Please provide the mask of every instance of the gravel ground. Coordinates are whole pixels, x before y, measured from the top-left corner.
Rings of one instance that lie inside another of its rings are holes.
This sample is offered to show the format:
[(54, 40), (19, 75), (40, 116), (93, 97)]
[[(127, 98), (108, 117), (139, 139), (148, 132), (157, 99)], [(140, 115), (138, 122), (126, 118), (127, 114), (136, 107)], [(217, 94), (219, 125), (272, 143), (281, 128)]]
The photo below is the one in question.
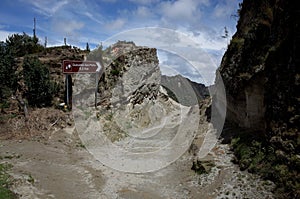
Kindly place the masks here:
[(21, 198), (97, 198), (120, 199), (151, 198), (197, 199), (204, 198), (273, 198), (271, 190), (275, 186), (270, 182), (261, 180), (258, 176), (253, 175), (246, 172), (241, 172), (237, 166), (230, 162), (233, 155), (229, 150), (228, 145), (217, 144), (213, 150), (205, 159), (213, 161), (215, 165), (208, 174), (197, 175), (191, 168), (193, 157), (187, 152), (176, 161), (167, 167), (154, 172), (138, 174), (128, 173), (115, 170), (105, 166), (91, 156), (81, 143), (74, 128), (64, 128), (66, 129), (54, 131), (48, 140), (29, 140), (25, 141), (7, 140), (0, 141), (0, 155), (2, 158), (1, 162), (8, 162), (14, 165), (10, 173), (16, 179), (12, 190), (18, 194)]

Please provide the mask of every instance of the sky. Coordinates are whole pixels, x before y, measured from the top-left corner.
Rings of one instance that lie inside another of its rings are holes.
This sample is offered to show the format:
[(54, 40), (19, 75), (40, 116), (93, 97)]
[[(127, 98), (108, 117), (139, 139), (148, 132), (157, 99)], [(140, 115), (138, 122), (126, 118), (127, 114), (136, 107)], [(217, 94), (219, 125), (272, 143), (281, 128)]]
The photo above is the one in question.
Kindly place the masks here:
[[(165, 66), (164, 73), (169, 74), (181, 73), (188, 66), (195, 68), (201, 76), (205, 76), (203, 81), (207, 84), (212, 84), (215, 70), (218, 66), (232, 35), (235, 33), (237, 20), (234, 16), (237, 12), (238, 7), (241, 0), (126, 0), (2, 0), (0, 7), (0, 40), (2, 41), (6, 39), (8, 35), (24, 32), (32, 36), (33, 32), (33, 19), (36, 18), (36, 33), (42, 45), (45, 41), (45, 37), (47, 37), (47, 46), (63, 45), (65, 37), (69, 45), (85, 48), (87, 42), (89, 43), (91, 50), (103, 43), (112, 43), (118, 40), (122, 40), (126, 39), (137, 40), (139, 45), (156, 44), (161, 47), (158, 54), (161, 66)], [(207, 65), (204, 71), (198, 67), (199, 61), (193, 57), (187, 58), (189, 52), (198, 50), (200, 48), (202, 53), (210, 55), (209, 61), (207, 58)], [(163, 43), (157, 44), (157, 38), (163, 38), (159, 42), (177, 42), (183, 45), (164, 47)], [(192, 70), (186, 70), (186, 75), (195, 81), (202, 82), (194, 75), (192, 78)], [(227, 28), (229, 35), (228, 39), (224, 39), (224, 27)], [(173, 66), (176, 59), (176, 64), (177, 71), (166, 70)], [(144, 41), (146, 37), (152, 38), (152, 41)], [(150, 29), (145, 35), (145, 29)], [(191, 45), (192, 49), (186, 49)], [(183, 65), (185, 67), (177, 67)]]

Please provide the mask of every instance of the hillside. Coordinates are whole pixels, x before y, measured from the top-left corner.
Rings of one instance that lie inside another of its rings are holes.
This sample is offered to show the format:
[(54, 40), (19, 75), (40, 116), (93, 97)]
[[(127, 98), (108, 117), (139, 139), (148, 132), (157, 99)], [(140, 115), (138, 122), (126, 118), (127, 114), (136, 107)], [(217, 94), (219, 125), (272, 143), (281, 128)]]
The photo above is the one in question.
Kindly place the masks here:
[[(252, 172), (258, 173), (267, 179), (272, 179), (277, 185), (276, 192), (278, 198), (300, 198), (300, 173), (300, 152), (299, 113), (300, 109), (299, 102), (299, 74), (299, 50), (300, 44), (299, 31), (300, 8), (292, 1), (286, 1), (282, 0), (276, 1), (245, 0), (239, 13), (240, 17), (237, 26), (237, 31), (234, 35), (222, 60), (219, 70), (224, 83), (227, 97), (227, 122), (238, 126), (244, 130), (237, 131), (232, 142), (234, 151), (241, 169), (247, 169)], [(220, 83), (221, 79), (216, 79), (216, 85)]]
[[(10, 88), (6, 88), (9, 86), (4, 80), (1, 90), (1, 98), (0, 103), (1, 109), (0, 122), (2, 127), (0, 133), (0, 138), (24, 138), (32, 136), (39, 135), (41, 131), (54, 129), (54, 123), (58, 126), (64, 127), (72, 124), (72, 117), (70, 113), (63, 111), (59, 104), (64, 102), (65, 79), (61, 65), (63, 60), (83, 60), (87, 52), (78, 48), (69, 46), (61, 46), (46, 48), (38, 45), (31, 47), (33, 52), (20, 51), (14, 52), (14, 45), (21, 45), (17, 42), (19, 38), (30, 38), (25, 34), (23, 35), (11, 35), (12, 44), (3, 44), (2, 48), (7, 52), (5, 56), (13, 63), (6, 65), (6, 68), (1, 65), (1, 69), (6, 71), (2, 72), (2, 76), (9, 71), (11, 79), (15, 78), (15, 82)], [(28, 51), (31, 48), (27, 47)]]

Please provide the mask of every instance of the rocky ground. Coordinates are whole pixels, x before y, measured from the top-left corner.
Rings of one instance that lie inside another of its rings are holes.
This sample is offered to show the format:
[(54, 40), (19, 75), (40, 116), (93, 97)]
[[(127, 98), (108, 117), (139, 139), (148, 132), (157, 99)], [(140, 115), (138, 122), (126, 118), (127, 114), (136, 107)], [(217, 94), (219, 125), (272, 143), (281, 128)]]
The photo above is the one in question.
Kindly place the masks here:
[(14, 166), (9, 172), (14, 177), (14, 183), (12, 190), (22, 198), (116, 198), (124, 199), (153, 198), (172, 198), (176, 199), (191, 198), (273, 198), (272, 193), (273, 184), (267, 181), (263, 181), (256, 176), (245, 172), (241, 172), (238, 167), (231, 162), (232, 155), (227, 145), (218, 143), (210, 154), (205, 159), (212, 160), (214, 164), (209, 173), (200, 175), (191, 170), (193, 157), (187, 152), (176, 161), (167, 167), (154, 172), (137, 174), (123, 172), (115, 170), (105, 166), (94, 158), (85, 148), (80, 140), (74, 127), (67, 127), (67, 128), (55, 130), (48, 134), (47, 139), (33, 138), (25, 140), (1, 140), (0, 145), (2, 161), (10, 163)]

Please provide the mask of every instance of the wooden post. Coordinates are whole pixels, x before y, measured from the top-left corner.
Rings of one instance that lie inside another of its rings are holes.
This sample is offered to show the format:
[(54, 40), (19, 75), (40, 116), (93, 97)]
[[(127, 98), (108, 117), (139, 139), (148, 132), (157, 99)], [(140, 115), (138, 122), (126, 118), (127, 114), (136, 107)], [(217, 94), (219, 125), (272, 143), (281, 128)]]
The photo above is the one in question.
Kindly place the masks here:
[(98, 110), (97, 107), (97, 95), (99, 86), (98, 88), (98, 86), (99, 76), (100, 72), (96, 72), (95, 76), (96, 74), (95, 80), (96, 78), (96, 82), (94, 83), (96, 83), (95, 98), (95, 109)]
[(65, 79), (66, 83), (66, 104), (69, 108), (69, 87), (68, 74), (66, 76), (66, 81)]
[(65, 77), (65, 103), (70, 110), (72, 106), (72, 100), (71, 102), (72, 96), (72, 79), (70, 74), (66, 74)]

